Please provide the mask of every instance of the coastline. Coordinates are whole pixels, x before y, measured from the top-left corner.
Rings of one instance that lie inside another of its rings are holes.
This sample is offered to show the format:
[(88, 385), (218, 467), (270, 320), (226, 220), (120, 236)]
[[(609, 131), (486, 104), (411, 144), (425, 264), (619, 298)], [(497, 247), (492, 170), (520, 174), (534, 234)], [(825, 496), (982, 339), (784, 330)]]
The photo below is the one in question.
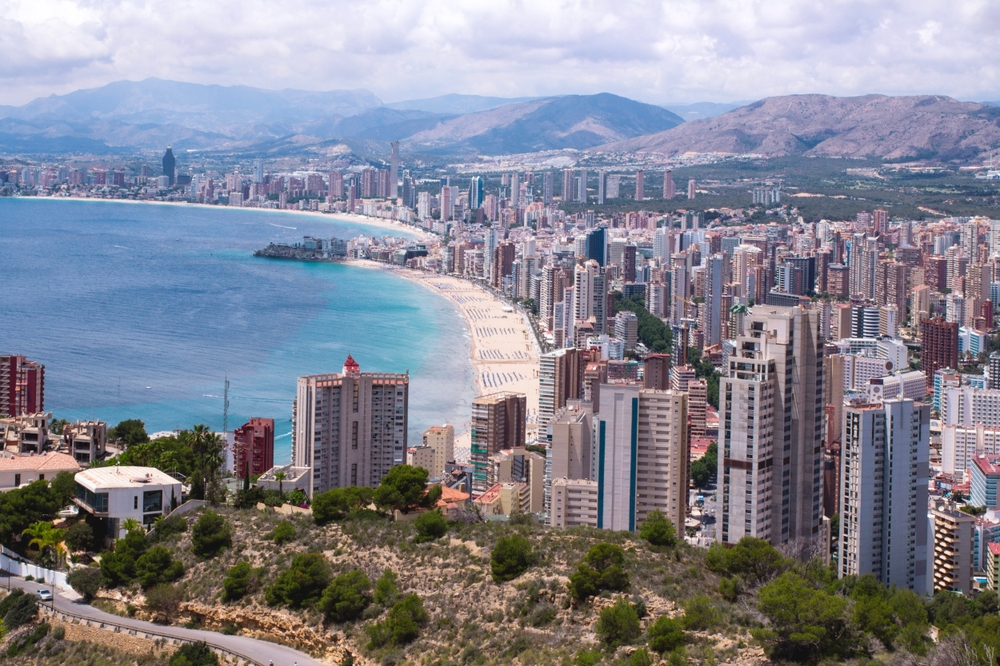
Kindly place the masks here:
[(306, 215), (328, 221), (335, 220), (344, 223), (352, 223), (407, 234), (418, 240), (424, 241), (436, 238), (432, 233), (418, 227), (379, 217), (366, 216), (354, 213), (327, 213), (315, 211), (250, 207), (235, 207), (174, 201), (160, 201), (129, 199), (108, 199), (88, 197), (34, 197), (10, 197), (22, 200), (61, 201), (127, 204), (168, 206), (216, 210), (253, 211), (260, 213), (272, 213), (296, 215)]
[[(506, 303), (474, 283), (456, 277), (391, 266), (368, 260), (349, 260), (346, 265), (385, 271), (419, 284), (451, 301), (463, 317), (470, 336), (470, 360), (475, 372), (477, 396), (506, 391), (523, 393), (527, 396), (528, 440), (537, 432), (539, 355), (536, 342), (525, 318), (517, 311), (505, 311)], [(469, 460), (471, 431), (456, 433), (455, 452), (456, 460)]]

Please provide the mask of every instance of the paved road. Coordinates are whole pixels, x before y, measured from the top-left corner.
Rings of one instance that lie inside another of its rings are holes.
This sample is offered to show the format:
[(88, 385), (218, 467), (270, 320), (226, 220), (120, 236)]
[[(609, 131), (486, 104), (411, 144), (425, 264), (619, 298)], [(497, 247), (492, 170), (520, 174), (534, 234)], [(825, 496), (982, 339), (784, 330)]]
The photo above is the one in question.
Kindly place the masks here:
[[(300, 666), (323, 666), (320, 662), (303, 653), (288, 647), (243, 636), (230, 636), (210, 631), (189, 629), (173, 626), (164, 626), (114, 615), (104, 612), (92, 606), (71, 600), (66, 592), (58, 592), (55, 596), (55, 606), (57, 610), (75, 614), (93, 620), (111, 622), (139, 630), (151, 632), (172, 637), (193, 640), (202, 640), (222, 647), (266, 665), (273, 661), (274, 666), (292, 666), (296, 663)], [(5, 588), (9, 585), (33, 593), (41, 589), (51, 590), (50, 586), (25, 581), (20, 578), (2, 576), (0, 580), (0, 587)]]

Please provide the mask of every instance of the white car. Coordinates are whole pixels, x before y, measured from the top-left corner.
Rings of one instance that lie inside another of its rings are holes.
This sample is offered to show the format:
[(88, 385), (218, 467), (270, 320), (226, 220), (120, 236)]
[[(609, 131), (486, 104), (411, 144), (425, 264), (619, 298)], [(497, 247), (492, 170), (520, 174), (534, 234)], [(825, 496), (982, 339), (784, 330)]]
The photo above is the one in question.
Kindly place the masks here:
[(44, 589), (36, 590), (36, 594), (40, 600), (45, 601), (52, 601), (53, 597), (52, 592), (48, 590)]

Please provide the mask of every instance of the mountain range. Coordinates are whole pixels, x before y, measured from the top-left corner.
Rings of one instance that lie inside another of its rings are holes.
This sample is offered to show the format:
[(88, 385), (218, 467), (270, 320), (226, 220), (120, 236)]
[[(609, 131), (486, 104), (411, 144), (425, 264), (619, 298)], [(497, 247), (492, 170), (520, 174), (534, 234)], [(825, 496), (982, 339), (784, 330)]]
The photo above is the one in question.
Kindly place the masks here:
[(12, 153), (103, 153), (160, 150), (169, 143), (179, 150), (209, 150), (259, 156), (354, 154), (362, 158), (387, 153), (389, 141), (400, 140), (404, 152), (444, 158), (567, 150), (671, 157), (691, 152), (704, 153), (828, 156), (968, 160), (1000, 143), (1000, 109), (993, 103), (961, 102), (944, 96), (883, 96), (841, 97), (809, 95), (774, 97), (751, 103), (709, 103), (657, 106), (606, 93), (529, 98), (509, 98), (454, 94), (385, 104), (368, 90), (337, 90), (321, 92), (194, 84), (152, 78), (137, 82), (121, 81), (97, 88), (40, 98), (22, 106), (0, 106), (0, 151)]

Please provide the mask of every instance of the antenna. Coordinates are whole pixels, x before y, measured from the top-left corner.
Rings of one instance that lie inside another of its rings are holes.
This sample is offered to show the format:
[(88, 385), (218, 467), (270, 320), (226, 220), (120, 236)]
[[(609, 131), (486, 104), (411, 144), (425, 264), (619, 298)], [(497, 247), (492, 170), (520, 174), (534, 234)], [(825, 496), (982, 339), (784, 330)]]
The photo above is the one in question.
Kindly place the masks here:
[(229, 397), (229, 391), (230, 383), (228, 379), (228, 373), (226, 373), (224, 388), (224, 406), (223, 425), (224, 435), (228, 435), (228, 413), (230, 404)]

